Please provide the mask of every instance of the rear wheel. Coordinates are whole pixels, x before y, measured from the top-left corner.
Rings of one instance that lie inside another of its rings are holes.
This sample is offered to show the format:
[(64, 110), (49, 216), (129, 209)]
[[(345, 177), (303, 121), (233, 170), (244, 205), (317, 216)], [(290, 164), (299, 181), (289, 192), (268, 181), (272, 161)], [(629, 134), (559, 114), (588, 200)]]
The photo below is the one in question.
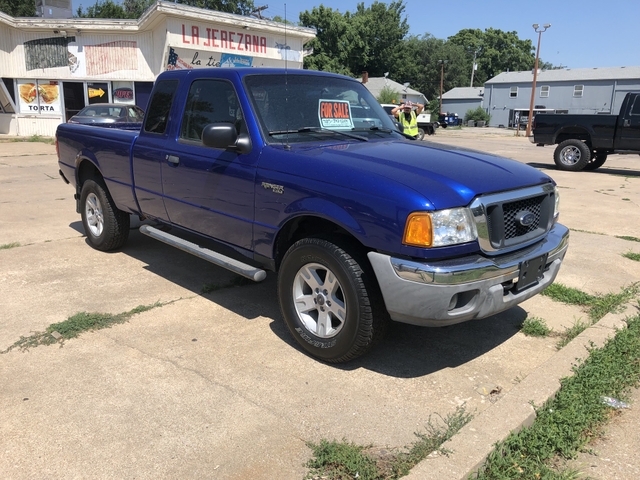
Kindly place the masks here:
[(593, 153), (591, 159), (584, 168), (585, 171), (592, 171), (597, 169), (605, 163), (607, 159), (607, 154), (599, 154)]
[(356, 358), (366, 353), (383, 334), (387, 323), (386, 309), (378, 303), (381, 296), (373, 275), (365, 257), (361, 257), (354, 252), (354, 256), (339, 246), (327, 240), (316, 238), (306, 238), (295, 243), (287, 252), (282, 262), (278, 278), (278, 295), (285, 322), (295, 339), (310, 355), (329, 363), (342, 363)]
[(592, 153), (586, 143), (576, 139), (568, 139), (559, 144), (554, 153), (554, 161), (559, 169), (567, 171), (582, 171), (589, 162)]
[(88, 241), (93, 248), (103, 251), (113, 250), (122, 246), (128, 239), (130, 224), (130, 215), (117, 209), (103, 182), (99, 180), (87, 180), (82, 184), (81, 197), (81, 215), (84, 228)]
[(423, 139), (425, 135), (425, 131), (421, 128), (418, 129), (418, 134), (416, 138), (417, 140), (421, 140)]

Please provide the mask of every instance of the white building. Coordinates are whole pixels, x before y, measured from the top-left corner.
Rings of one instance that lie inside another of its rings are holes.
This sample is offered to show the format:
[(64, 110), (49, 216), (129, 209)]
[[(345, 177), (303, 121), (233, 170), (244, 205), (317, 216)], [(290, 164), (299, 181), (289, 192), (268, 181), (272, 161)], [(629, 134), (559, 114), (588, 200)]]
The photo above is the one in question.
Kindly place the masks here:
[(386, 77), (370, 77), (367, 72), (363, 72), (360, 82), (377, 98), (385, 87), (386, 88), (390, 89), (398, 94), (398, 99), (399, 103), (403, 103), (406, 101), (410, 101), (414, 103), (419, 103), (426, 105), (428, 102), (426, 98), (422, 93), (410, 88), (408, 84), (405, 86)]
[(291, 26), (265, 20), (191, 7), (158, 0), (138, 20), (43, 18), (16, 18), (0, 13), (0, 134), (27, 136), (37, 135), (52, 136), (60, 122), (64, 122), (88, 104), (112, 102), (131, 103), (145, 108), (154, 80), (162, 71), (172, 69), (218, 67), (283, 67), (298, 69), (303, 67), (304, 45), (316, 36), (313, 29)]

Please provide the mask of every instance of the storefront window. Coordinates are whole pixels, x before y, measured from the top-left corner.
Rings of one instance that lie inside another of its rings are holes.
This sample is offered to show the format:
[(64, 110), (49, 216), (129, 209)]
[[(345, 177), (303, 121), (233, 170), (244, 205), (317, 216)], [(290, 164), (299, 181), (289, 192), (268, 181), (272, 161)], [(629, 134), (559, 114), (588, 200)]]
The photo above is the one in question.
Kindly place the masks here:
[(21, 79), (17, 81), (19, 97), (18, 105), (20, 113), (25, 114), (61, 115), (60, 88), (58, 81), (36, 80), (25, 80)]
[(112, 84), (112, 91), (113, 103), (131, 104), (131, 105), (135, 104), (134, 91), (133, 86), (133, 82), (114, 81)]
[(87, 91), (88, 104), (105, 103), (109, 103), (109, 87), (108, 83), (92, 83), (88, 82), (86, 85)]

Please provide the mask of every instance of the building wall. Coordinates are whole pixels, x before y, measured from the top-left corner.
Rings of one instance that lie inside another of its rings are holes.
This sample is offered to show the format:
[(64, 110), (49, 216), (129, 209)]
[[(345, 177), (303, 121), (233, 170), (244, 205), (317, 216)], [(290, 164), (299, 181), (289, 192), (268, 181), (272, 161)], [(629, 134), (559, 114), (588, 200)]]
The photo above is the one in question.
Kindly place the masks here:
[[(571, 114), (617, 114), (626, 93), (630, 91), (640, 91), (640, 79), (620, 81), (612, 80), (568, 81), (536, 82), (536, 93), (534, 99), (534, 109), (537, 107), (564, 111)], [(515, 110), (528, 111), (530, 106), (531, 94), (531, 83), (516, 83), (510, 84), (503, 83), (499, 84), (486, 84), (483, 106), (491, 115), (490, 126), (509, 126)], [(575, 85), (584, 85), (582, 97), (574, 97), (574, 89)], [(541, 97), (542, 86), (549, 86), (549, 97)], [(518, 88), (516, 99), (509, 96), (512, 85)]]
[(288, 28), (286, 37), (284, 25), (276, 23), (182, 6), (167, 2), (157, 2), (140, 20), (62, 19), (15, 19), (0, 13), (0, 75), (11, 98), (11, 105), (0, 105), (0, 134), (29, 135), (54, 135), (57, 126), (88, 104), (112, 102), (137, 104), (145, 109), (152, 83), (162, 71), (181, 68), (228, 67), (275, 67), (302, 68), (303, 44), (314, 36), (311, 30), (298, 27)]
[(448, 100), (443, 98), (443, 105), (442, 107), (445, 112), (453, 113), (457, 114), (459, 118), (464, 119), (465, 115), (468, 110), (475, 110), (477, 107), (482, 105), (482, 98), (474, 99), (450, 99)]

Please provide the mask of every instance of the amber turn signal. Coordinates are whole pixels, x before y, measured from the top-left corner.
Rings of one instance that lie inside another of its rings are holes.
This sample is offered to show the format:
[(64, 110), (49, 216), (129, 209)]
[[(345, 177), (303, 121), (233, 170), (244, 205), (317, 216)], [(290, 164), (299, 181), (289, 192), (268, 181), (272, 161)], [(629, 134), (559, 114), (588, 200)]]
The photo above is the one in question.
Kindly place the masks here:
[(423, 212), (416, 212), (410, 214), (407, 220), (403, 240), (403, 244), (422, 247), (430, 247), (433, 242), (433, 232), (431, 216), (427, 213)]

